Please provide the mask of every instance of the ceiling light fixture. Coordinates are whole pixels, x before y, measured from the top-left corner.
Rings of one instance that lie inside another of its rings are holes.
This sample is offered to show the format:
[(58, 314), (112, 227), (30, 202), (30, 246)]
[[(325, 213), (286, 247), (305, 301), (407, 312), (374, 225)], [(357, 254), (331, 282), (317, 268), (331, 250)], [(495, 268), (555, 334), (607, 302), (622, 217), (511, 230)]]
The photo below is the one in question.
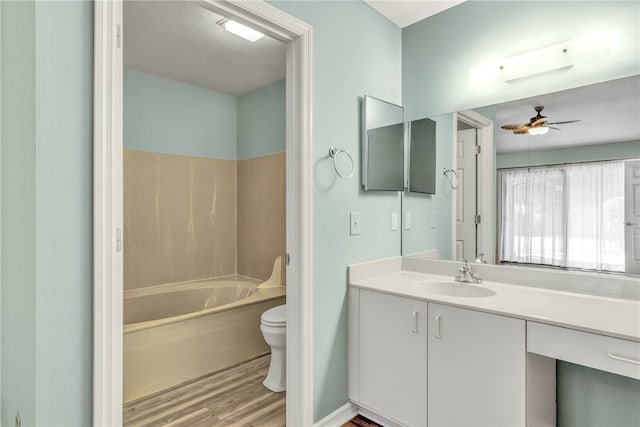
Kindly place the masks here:
[(546, 126), (536, 126), (538, 127), (533, 127), (529, 128), (528, 132), (529, 134), (539, 136), (537, 135), (542, 135), (546, 134), (549, 130), (550, 129)]
[(217, 22), (222, 26), (228, 31), (251, 42), (255, 42), (260, 39), (264, 37), (264, 34), (238, 22), (225, 18)]

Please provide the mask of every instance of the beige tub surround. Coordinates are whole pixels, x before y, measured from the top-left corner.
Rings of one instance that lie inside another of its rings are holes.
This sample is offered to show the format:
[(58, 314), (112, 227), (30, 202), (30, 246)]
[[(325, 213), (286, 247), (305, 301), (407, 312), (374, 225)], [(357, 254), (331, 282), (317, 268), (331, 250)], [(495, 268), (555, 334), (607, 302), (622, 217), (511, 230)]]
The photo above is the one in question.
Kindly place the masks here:
[(270, 288), (285, 287), (284, 277), (286, 276), (282, 274), (282, 269), (283, 263), (282, 256), (278, 256), (275, 260), (273, 264), (273, 269), (269, 279), (259, 285), (257, 289), (266, 289)]
[(237, 168), (236, 161), (184, 156), (129, 150), (124, 150), (124, 287), (129, 289), (236, 274), (236, 244)]
[(267, 279), (271, 273), (274, 259), (286, 252), (286, 209), (285, 152), (270, 155), (242, 160), (238, 160), (238, 226), (237, 254), (238, 274), (263, 280)]

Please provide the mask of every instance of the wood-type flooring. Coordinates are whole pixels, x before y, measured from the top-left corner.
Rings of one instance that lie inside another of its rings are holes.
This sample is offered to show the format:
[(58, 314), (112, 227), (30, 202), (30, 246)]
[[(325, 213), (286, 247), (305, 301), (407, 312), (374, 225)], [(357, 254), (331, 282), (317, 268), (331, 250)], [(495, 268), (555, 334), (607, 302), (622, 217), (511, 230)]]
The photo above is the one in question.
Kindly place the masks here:
[(210, 375), (176, 387), (126, 404), (123, 409), (124, 426), (167, 426), (196, 427), (203, 426), (274, 427), (285, 426), (285, 393), (274, 393), (265, 388), (262, 384), (269, 366), (270, 354), (221, 372)]

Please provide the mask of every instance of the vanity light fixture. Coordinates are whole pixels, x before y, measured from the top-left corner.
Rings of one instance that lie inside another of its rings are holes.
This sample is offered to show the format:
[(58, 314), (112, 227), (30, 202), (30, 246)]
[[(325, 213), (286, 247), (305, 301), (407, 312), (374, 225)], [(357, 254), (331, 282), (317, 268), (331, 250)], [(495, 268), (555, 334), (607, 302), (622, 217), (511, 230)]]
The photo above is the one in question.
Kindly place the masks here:
[(253, 43), (260, 39), (264, 37), (264, 34), (236, 21), (231, 20), (227, 18), (220, 19), (220, 21), (216, 22), (228, 31)]
[(501, 81), (509, 83), (522, 79), (542, 75), (548, 73), (568, 70), (577, 65), (591, 64), (609, 54), (614, 47), (615, 41), (615, 34), (610, 31), (598, 31), (569, 41), (544, 47), (501, 59), (494, 59), (474, 67), (470, 71), (470, 80), (473, 85), (480, 87)]
[(543, 135), (549, 132), (549, 127), (545, 126), (539, 126), (537, 127), (531, 127), (528, 131), (529, 134), (538, 136), (539, 135)]

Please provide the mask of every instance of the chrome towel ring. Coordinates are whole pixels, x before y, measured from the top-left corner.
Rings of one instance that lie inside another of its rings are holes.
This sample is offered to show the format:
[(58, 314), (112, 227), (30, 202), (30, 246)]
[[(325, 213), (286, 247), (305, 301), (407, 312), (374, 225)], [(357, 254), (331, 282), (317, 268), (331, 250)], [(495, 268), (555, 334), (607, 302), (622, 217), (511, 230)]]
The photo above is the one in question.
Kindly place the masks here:
[[(352, 177), (355, 171), (355, 165), (354, 161), (352, 157), (348, 152), (343, 149), (332, 146), (329, 150), (329, 157), (332, 159), (335, 172), (340, 178), (345, 179)], [(342, 174), (338, 169), (336, 162), (336, 158), (340, 153), (344, 153), (348, 158), (351, 164), (351, 169), (350, 173), (346, 174)]]
[[(448, 179), (452, 189), (457, 189), (459, 183), (457, 173), (455, 170), (451, 169), (443, 168), (443, 175), (445, 175)], [(454, 180), (455, 179), (455, 182), (454, 184)], [(453, 179), (452, 180), (453, 175)]]

